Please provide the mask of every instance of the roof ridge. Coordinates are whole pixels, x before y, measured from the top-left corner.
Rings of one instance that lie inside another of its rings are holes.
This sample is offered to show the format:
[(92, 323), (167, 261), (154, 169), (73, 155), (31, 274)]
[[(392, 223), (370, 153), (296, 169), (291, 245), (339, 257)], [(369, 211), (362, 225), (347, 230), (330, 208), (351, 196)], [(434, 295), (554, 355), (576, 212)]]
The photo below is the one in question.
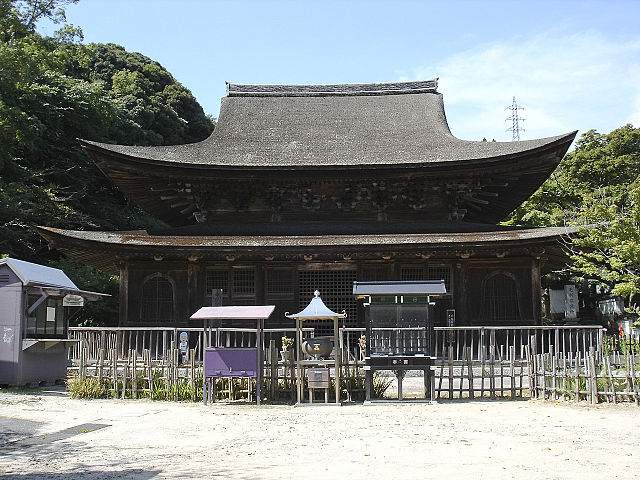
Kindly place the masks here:
[(421, 93), (437, 93), (438, 77), (430, 80), (399, 82), (365, 83), (339, 84), (282, 85), (274, 84), (238, 84), (226, 82), (228, 96), (330, 96), (408, 94)]

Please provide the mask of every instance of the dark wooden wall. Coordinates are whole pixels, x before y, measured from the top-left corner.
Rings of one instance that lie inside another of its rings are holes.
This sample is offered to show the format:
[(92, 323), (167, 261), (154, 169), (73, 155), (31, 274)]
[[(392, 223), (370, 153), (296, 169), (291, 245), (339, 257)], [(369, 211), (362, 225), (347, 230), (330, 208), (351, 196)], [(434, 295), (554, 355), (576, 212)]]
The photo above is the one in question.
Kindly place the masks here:
[[(455, 308), (457, 325), (482, 325), (501, 324), (487, 317), (486, 296), (487, 279), (498, 273), (513, 280), (516, 290), (518, 318), (508, 323), (527, 325), (537, 324), (540, 320), (540, 262), (533, 257), (495, 258), (469, 258), (447, 259), (332, 262), (328, 263), (298, 261), (294, 262), (211, 262), (204, 260), (188, 261), (130, 261), (121, 267), (120, 325), (150, 325), (141, 316), (142, 288), (145, 280), (157, 273), (169, 279), (174, 286), (174, 325), (189, 326), (189, 318), (199, 307), (212, 304), (207, 288), (208, 271), (215, 270), (218, 278), (227, 278), (228, 285), (222, 303), (226, 305), (275, 304), (276, 309), (269, 323), (273, 326), (290, 326), (291, 321), (284, 317), (285, 312), (295, 313), (303, 308), (311, 297), (313, 288), (319, 288), (329, 307), (339, 311), (346, 308), (350, 315), (346, 323), (350, 326), (357, 326), (355, 300), (349, 294), (352, 280), (379, 280), (428, 279), (424, 278), (406, 278), (410, 275), (419, 276), (421, 267), (426, 272), (429, 265), (450, 269), (449, 294), (436, 302), (436, 324), (443, 324), (446, 308)], [(268, 279), (274, 278), (273, 270), (290, 273), (283, 274), (290, 284), (288, 288), (270, 286)], [(234, 291), (234, 278), (247, 278), (252, 276), (253, 293), (246, 294), (246, 281), (241, 293)], [(324, 284), (314, 287), (312, 279), (319, 275), (309, 272), (326, 272), (334, 272), (339, 286), (330, 285), (331, 277), (324, 277)], [(306, 284), (300, 284), (304, 277)]]

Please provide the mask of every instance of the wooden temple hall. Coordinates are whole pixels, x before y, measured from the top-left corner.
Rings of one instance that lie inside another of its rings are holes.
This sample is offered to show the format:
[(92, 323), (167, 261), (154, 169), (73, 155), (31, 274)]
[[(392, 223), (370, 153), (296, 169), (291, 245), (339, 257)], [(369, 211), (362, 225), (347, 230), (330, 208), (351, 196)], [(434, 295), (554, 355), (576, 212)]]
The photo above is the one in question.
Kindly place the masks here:
[(114, 145), (82, 140), (82, 147), (100, 169), (127, 197), (167, 224), (165, 229), (126, 232), (74, 231), (40, 227), (40, 235), (63, 254), (120, 276), (120, 324), (134, 326), (186, 326), (192, 312), (215, 301), (213, 292), (222, 289), (222, 305), (276, 305), (270, 326), (290, 325), (283, 313), (304, 309), (317, 289), (330, 309), (347, 312), (346, 326), (358, 326), (353, 281), (400, 280), (445, 280), (447, 294), (436, 301), (436, 325), (444, 323), (447, 309), (455, 309), (457, 325), (537, 324), (541, 316), (541, 274), (563, 260), (562, 240), (570, 231), (564, 228), (511, 228), (497, 224), (529, 197), (556, 168), (577, 132), (541, 139), (513, 142), (464, 141), (452, 136), (446, 120), (442, 95), (437, 92), (437, 80), (396, 83), (328, 85), (228, 85), (228, 95), (223, 98), (217, 126), (209, 139), (193, 144), (149, 147)]

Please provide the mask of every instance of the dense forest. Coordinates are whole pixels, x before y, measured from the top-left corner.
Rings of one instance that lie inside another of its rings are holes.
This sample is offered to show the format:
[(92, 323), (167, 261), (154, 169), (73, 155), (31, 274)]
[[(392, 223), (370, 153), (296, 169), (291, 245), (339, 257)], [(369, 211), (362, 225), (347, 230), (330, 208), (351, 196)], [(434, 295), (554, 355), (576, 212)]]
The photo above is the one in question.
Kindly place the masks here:
[[(139, 53), (132, 53), (115, 44), (82, 44), (82, 30), (66, 24), (63, 6), (70, 1), (32, 0), (28, 1), (0, 0), (0, 152), (0, 253), (33, 262), (61, 266), (81, 288), (117, 294), (117, 279), (64, 259), (56, 258), (36, 232), (36, 224), (75, 229), (97, 229), (114, 230), (146, 228), (158, 222), (126, 200), (99, 171), (79, 147), (78, 138), (121, 144), (156, 145), (188, 143), (205, 139), (214, 128), (214, 122), (204, 112), (189, 90), (180, 84), (158, 63)], [(110, 301), (91, 305), (86, 314), (102, 323), (117, 318), (117, 296)], [(36, 30), (37, 21), (45, 19), (58, 23), (60, 28), (53, 37), (42, 37)]]
[[(117, 321), (117, 279), (54, 255), (33, 228), (42, 225), (76, 229), (120, 230), (145, 228), (157, 225), (157, 221), (126, 200), (106, 179), (80, 149), (77, 138), (122, 144), (153, 145), (188, 143), (206, 138), (214, 128), (214, 120), (207, 116), (192, 94), (158, 63), (139, 53), (132, 53), (115, 44), (82, 44), (82, 30), (67, 24), (63, 7), (79, 0), (0, 0), (0, 254), (63, 268), (81, 288), (114, 294), (110, 301), (91, 304), (81, 320), (86, 323), (113, 323)], [(614, 292), (632, 299), (640, 290), (640, 129), (626, 125), (607, 134), (589, 131), (582, 136), (554, 173), (529, 200), (523, 203), (504, 223), (512, 225), (537, 226), (578, 224), (585, 227), (565, 274), (594, 278), (611, 287)], [(44, 37), (36, 31), (37, 22), (44, 19), (59, 24), (60, 28), (53, 37)]]

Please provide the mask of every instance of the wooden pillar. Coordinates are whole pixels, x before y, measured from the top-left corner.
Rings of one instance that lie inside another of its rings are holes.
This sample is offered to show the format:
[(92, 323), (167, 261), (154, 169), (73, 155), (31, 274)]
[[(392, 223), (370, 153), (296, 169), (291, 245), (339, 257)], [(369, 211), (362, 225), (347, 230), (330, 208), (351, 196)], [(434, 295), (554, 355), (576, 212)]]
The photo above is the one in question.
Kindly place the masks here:
[(390, 262), (389, 260), (389, 274), (391, 279), (394, 280), (400, 280), (400, 266), (395, 261), (391, 260)]
[(263, 264), (257, 264), (255, 272), (255, 283), (256, 305), (262, 305), (266, 304), (266, 300), (265, 284), (266, 286), (265, 277), (265, 270)]
[(462, 259), (455, 264), (454, 275), (454, 291), (453, 306), (456, 310), (456, 325), (471, 325), (472, 321), (470, 317), (469, 304), (468, 268), (468, 263), (466, 260)]
[(542, 321), (541, 302), (542, 302), (541, 293), (541, 273), (540, 258), (532, 258), (531, 263), (531, 285), (532, 293), (531, 297), (532, 301), (532, 311), (534, 324), (541, 325)]
[(301, 319), (296, 318), (296, 372), (297, 398), (297, 403), (300, 404), (302, 403), (304, 398), (303, 391), (303, 368), (301, 363), (302, 359), (302, 352), (301, 348), (302, 340), (302, 330), (303, 324)]
[(340, 404), (341, 378), (341, 351), (339, 343), (339, 323), (337, 317), (333, 319), (334, 334), (335, 364), (335, 386), (336, 404)]
[(128, 314), (129, 280), (129, 271), (127, 262), (123, 262), (120, 264), (119, 287), (119, 325), (127, 325), (129, 322)]
[(199, 298), (199, 281), (200, 265), (190, 258), (187, 267), (187, 302), (188, 314), (190, 315), (198, 310), (203, 305), (201, 300)]
[(257, 405), (261, 405), (262, 390), (264, 367), (264, 360), (263, 356), (264, 348), (264, 319), (257, 319), (257, 333), (256, 337), (257, 349), (257, 360), (256, 383), (256, 401)]

